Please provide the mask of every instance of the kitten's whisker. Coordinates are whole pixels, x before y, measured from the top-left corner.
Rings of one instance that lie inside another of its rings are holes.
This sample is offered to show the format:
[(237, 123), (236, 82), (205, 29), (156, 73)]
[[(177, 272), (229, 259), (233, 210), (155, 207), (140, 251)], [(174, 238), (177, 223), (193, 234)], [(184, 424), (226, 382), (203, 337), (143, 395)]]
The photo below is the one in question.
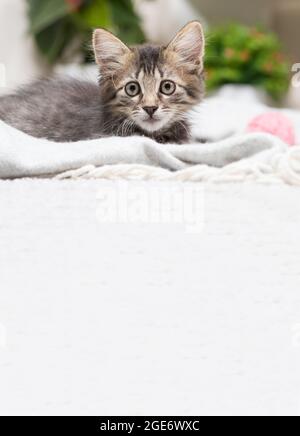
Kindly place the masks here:
[[(118, 132), (120, 125), (122, 125), (121, 121), (125, 120), (123, 116), (120, 116), (116, 118), (115, 119), (107, 121), (103, 126), (104, 131), (108, 130), (109, 131), (107, 132), (113, 134), (116, 130), (116, 134), (118, 134)], [(117, 127), (117, 131), (116, 129)]]
[(131, 132), (132, 134), (133, 128), (135, 124), (132, 120), (128, 120), (127, 125), (126, 136), (130, 136)]
[(184, 128), (184, 129), (186, 132), (188, 136), (190, 136), (190, 132), (188, 128), (184, 122), (179, 120), (178, 122), (181, 127)]

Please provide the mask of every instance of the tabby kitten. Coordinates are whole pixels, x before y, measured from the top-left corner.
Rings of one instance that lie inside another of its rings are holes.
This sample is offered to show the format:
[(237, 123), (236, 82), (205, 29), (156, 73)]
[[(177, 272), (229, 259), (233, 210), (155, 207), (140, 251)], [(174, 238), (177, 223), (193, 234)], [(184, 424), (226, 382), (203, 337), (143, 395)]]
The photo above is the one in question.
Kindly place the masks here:
[(14, 94), (0, 98), (0, 119), (12, 126), (32, 136), (61, 142), (84, 140), (116, 135), (121, 136), (141, 135), (150, 137), (161, 143), (180, 143), (187, 142), (190, 136), (187, 115), (188, 110), (201, 101), (204, 91), (203, 69), (204, 39), (202, 28), (199, 22), (191, 22), (181, 30), (167, 47), (159, 47), (148, 45), (130, 48), (108, 31), (101, 29), (94, 31), (93, 44), (96, 61), (100, 69), (99, 87), (91, 82), (56, 78), (38, 81), (21, 89)]

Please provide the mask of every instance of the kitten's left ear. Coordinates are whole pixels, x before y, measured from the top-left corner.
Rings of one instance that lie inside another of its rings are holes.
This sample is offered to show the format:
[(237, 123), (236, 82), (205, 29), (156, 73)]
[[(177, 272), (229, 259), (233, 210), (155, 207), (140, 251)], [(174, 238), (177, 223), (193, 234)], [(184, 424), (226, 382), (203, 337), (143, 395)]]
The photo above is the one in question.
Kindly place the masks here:
[(103, 74), (113, 74), (125, 65), (127, 58), (131, 53), (130, 49), (118, 38), (108, 31), (103, 29), (98, 29), (94, 31), (93, 38), (93, 45), (95, 56), (96, 61), (102, 71)]
[(186, 25), (175, 37), (171, 42), (166, 49), (167, 53), (171, 53), (176, 55), (177, 62), (181, 64), (188, 67), (197, 66), (201, 67), (203, 63), (203, 59), (205, 51), (205, 39), (203, 29), (201, 24), (197, 21), (193, 21)]

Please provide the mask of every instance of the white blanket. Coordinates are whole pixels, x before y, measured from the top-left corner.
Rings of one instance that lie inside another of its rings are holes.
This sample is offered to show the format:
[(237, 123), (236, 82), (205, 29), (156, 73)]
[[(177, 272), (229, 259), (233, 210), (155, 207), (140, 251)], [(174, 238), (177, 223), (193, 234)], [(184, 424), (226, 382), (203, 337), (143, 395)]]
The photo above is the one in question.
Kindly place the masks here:
[[(186, 145), (160, 145), (149, 139), (142, 137), (120, 138), (115, 137), (75, 143), (54, 143), (46, 140), (33, 138), (0, 122), (0, 178), (7, 179), (26, 177), (40, 177), (57, 176), (61, 178), (101, 178), (168, 179), (202, 181), (226, 181), (252, 179), (263, 181), (283, 180), (292, 184), (300, 184), (300, 147), (290, 148), (275, 136), (264, 134), (244, 134), (246, 125), (255, 116), (270, 109), (258, 103), (233, 102), (229, 99), (219, 96), (209, 99), (193, 113), (193, 133), (195, 138), (209, 142), (205, 144), (198, 143)], [(295, 126), (297, 141), (300, 145), (300, 112), (288, 111), (288, 115), (292, 120)]]

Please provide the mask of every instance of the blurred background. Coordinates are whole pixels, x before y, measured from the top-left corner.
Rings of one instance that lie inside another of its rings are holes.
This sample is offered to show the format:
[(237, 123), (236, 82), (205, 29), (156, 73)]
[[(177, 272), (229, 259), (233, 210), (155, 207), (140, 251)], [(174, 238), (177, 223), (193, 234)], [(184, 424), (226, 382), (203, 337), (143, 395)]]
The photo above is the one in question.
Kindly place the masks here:
[(113, 31), (129, 44), (141, 43), (147, 40), (156, 43), (167, 43), (179, 28), (191, 19), (199, 19), (204, 23), (207, 36), (206, 68), (208, 92), (214, 92), (224, 85), (231, 84), (237, 86), (248, 85), (262, 92), (276, 104), (284, 104), (293, 107), (300, 107), (299, 88), (290, 87), (292, 65), (300, 62), (300, 0), (193, 0), (0, 0), (0, 87), (4, 92), (39, 76), (55, 72), (66, 72), (75, 71), (86, 76), (96, 77), (96, 69), (91, 66), (93, 61), (90, 44), (92, 28), (104, 27)]

